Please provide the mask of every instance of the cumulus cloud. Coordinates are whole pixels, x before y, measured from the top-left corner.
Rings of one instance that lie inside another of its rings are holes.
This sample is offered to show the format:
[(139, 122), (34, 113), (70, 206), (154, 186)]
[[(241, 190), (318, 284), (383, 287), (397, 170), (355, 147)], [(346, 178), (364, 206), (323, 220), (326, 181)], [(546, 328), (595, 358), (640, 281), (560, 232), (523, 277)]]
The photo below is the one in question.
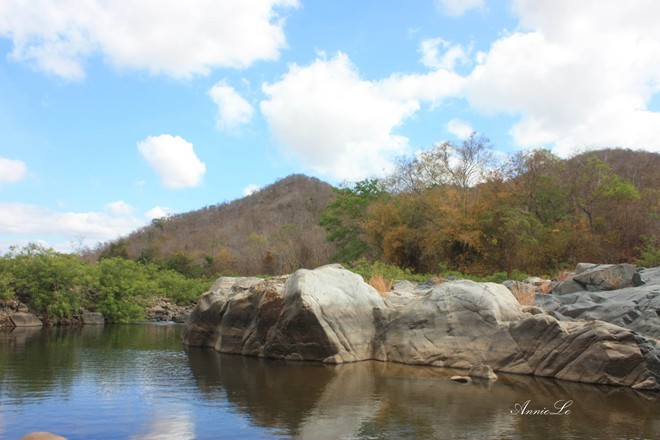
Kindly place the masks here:
[(103, 241), (109, 240), (128, 233), (141, 225), (141, 221), (132, 214), (133, 208), (121, 200), (107, 204), (103, 211), (93, 212), (59, 212), (42, 206), (18, 203), (0, 203), (0, 234), (6, 234), (19, 235), (24, 234), (48, 236), (61, 235)]
[(424, 39), (420, 46), (420, 51), (422, 55), (421, 63), (430, 68), (437, 69), (443, 69), (454, 70), (457, 63), (465, 63), (468, 59), (466, 50), (459, 44), (453, 44), (449, 41), (440, 38)]
[(255, 184), (248, 184), (243, 190), (243, 194), (244, 196), (248, 196), (253, 194), (257, 192), (261, 189), (260, 186), (259, 186)]
[(12, 183), (20, 181), (27, 177), (28, 171), (26, 164), (22, 161), (0, 157), (0, 186), (4, 183)]
[(165, 134), (158, 136), (151, 136), (138, 143), (138, 149), (142, 156), (157, 173), (160, 177), (164, 187), (176, 189), (196, 186), (200, 184), (207, 168), (198, 158), (193, 149), (193, 145), (181, 137)]
[(232, 87), (223, 80), (217, 83), (210, 89), (208, 93), (212, 100), (218, 107), (218, 118), (216, 124), (219, 129), (224, 130), (233, 130), (250, 121), (253, 115), (253, 106), (245, 99)]
[(331, 59), (319, 58), (309, 66), (291, 65), (288, 72), (277, 82), (263, 85), (262, 89), (267, 98), (260, 103), (260, 108), (284, 152), (301, 160), (304, 166), (312, 169), (316, 172), (339, 179), (357, 180), (373, 174), (380, 174), (391, 167), (391, 159), (408, 151), (408, 139), (396, 133), (396, 129), (408, 118), (420, 109), (420, 100), (433, 101), (456, 93), (460, 87), (457, 75), (447, 71), (432, 72), (427, 75), (394, 75), (379, 81), (370, 81), (361, 78), (357, 69), (345, 54), (339, 53)]
[(520, 116), (510, 132), (515, 143), (521, 147), (551, 146), (558, 154), (567, 155), (574, 147), (592, 147), (615, 146), (645, 148), (660, 152), (660, 138), (657, 134), (660, 126), (660, 113), (649, 109), (650, 100), (660, 92), (660, 63), (656, 60), (660, 49), (660, 3), (642, 0), (635, 0), (623, 3), (615, 0), (586, 0), (578, 2), (563, 0), (548, 2), (537, 0), (516, 0), (513, 7), (520, 20), (519, 30), (504, 36), (492, 44), (490, 50), (478, 57), (479, 63), (466, 79), (464, 93), (472, 107), (485, 113), (508, 113)]
[(462, 140), (467, 138), (475, 131), (470, 124), (457, 118), (455, 118), (450, 120), (447, 124), (447, 130), (452, 134), (458, 138)]
[(453, 16), (458, 16), (462, 15), (466, 12), (471, 9), (484, 9), (484, 0), (436, 0), (436, 6), (447, 14)]
[(300, 6), (297, 0), (190, 0), (185, 2), (150, 0), (136, 2), (128, 0), (90, 0), (82, 2), (75, 0), (33, 0), (29, 2), (18, 0), (5, 0), (0, 7), (0, 35), (11, 39), (13, 43), (11, 58), (32, 63), (42, 70), (65, 78), (78, 79), (85, 75), (84, 60), (92, 55), (101, 54), (108, 63), (119, 68), (143, 69), (176, 77), (187, 77), (197, 74), (207, 74), (211, 69), (221, 67), (244, 68), (259, 60), (273, 60), (278, 58), (280, 50), (286, 46), (281, 10)]
[(171, 208), (167, 207), (155, 206), (155, 207), (149, 210), (145, 213), (145, 217), (151, 220), (157, 219), (169, 216), (171, 213)]

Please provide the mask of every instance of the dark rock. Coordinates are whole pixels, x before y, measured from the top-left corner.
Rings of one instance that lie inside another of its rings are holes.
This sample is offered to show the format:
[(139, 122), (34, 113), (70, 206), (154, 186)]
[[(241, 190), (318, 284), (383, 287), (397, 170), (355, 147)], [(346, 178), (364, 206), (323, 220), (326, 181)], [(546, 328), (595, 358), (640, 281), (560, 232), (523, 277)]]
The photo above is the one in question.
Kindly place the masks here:
[(552, 293), (555, 294), (565, 294), (578, 292), (585, 291), (585, 286), (579, 283), (572, 279), (568, 279), (559, 283), (553, 288)]
[(466, 376), (455, 375), (450, 377), (450, 380), (461, 383), (471, 383), (472, 381), (472, 379), (470, 377)]
[(589, 291), (602, 291), (613, 290), (631, 286), (633, 285), (633, 276), (637, 273), (635, 266), (628, 264), (618, 264), (614, 265), (596, 265), (579, 271), (576, 269), (576, 273), (573, 280), (585, 286)]

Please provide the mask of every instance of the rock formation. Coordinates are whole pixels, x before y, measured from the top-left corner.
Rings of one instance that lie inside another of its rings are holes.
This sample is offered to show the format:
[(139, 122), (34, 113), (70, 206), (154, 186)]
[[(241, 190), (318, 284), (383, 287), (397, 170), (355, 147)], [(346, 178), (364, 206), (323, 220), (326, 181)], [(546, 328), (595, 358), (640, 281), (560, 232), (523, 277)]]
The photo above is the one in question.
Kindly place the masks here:
[[(660, 339), (660, 268), (633, 270), (631, 265), (603, 265), (590, 267), (583, 264), (578, 266), (576, 274), (555, 287), (552, 295), (537, 295), (536, 300), (537, 305), (554, 313), (559, 317), (582, 320), (598, 320), (624, 327), (649, 338)], [(612, 290), (612, 283), (617, 283), (622, 287)], [(571, 289), (563, 289), (567, 284), (572, 285)], [(581, 270), (586, 266), (587, 271)]]
[(536, 308), (523, 308), (505, 286), (491, 283), (477, 283), (465, 280), (449, 281), (438, 285), (397, 283), (387, 300), (356, 275), (334, 264), (313, 270), (300, 270), (290, 276), (263, 280), (256, 278), (221, 278), (199, 301), (188, 322), (182, 338), (186, 345), (212, 347), (221, 352), (290, 360), (306, 360), (337, 363), (373, 360), (468, 369), (484, 363), (496, 371), (550, 377), (579, 382), (630, 386), (638, 389), (657, 390), (660, 379), (660, 350), (656, 340), (613, 324), (600, 321), (579, 322), (561, 321), (547, 314), (535, 314)]

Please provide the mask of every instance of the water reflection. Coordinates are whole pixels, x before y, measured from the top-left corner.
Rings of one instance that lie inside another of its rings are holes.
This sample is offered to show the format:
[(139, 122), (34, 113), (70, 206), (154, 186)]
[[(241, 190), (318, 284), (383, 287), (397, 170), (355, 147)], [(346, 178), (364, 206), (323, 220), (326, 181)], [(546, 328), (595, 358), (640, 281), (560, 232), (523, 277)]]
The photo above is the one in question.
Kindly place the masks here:
[[(656, 438), (659, 431), (660, 395), (639, 393), (627, 388), (603, 387), (505, 374), (494, 384), (480, 382), (464, 385), (448, 380), (455, 371), (436, 368), (371, 362), (334, 366), (312, 363), (284, 362), (221, 354), (209, 349), (191, 348), (184, 351), (179, 340), (181, 326), (128, 325), (98, 327), (34, 329), (26, 328), (0, 332), (0, 438), (17, 438), (31, 430), (53, 430), (71, 440), (92, 438), (133, 439), (297, 438), (301, 439), (484, 438)], [(529, 400), (530, 409), (551, 408), (558, 400), (574, 400), (569, 416), (526, 416), (510, 414), (515, 405)]]
[[(465, 386), (448, 380), (456, 371), (427, 367), (371, 362), (333, 366), (303, 363), (291, 363), (220, 354), (208, 349), (191, 348), (187, 351), (194, 378), (205, 399), (227, 401), (251, 418), (254, 423), (267, 427), (280, 429), (288, 436), (304, 439), (333, 438), (446, 438), (452, 436), (472, 438), (653, 438), (660, 430), (658, 415), (660, 409), (659, 396), (621, 388), (578, 384), (526, 376), (502, 375), (497, 383), (474, 382)], [(555, 402), (573, 400), (569, 414), (552, 416), (511, 414), (515, 404), (524, 404), (528, 399), (528, 409), (553, 409)]]

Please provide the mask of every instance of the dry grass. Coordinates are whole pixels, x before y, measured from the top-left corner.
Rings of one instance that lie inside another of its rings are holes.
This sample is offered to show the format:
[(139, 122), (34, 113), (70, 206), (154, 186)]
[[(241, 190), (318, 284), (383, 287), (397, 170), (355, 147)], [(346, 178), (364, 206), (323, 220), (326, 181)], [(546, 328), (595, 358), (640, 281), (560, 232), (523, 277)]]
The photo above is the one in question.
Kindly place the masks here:
[(544, 281), (539, 287), (540, 293), (543, 294), (547, 294), (553, 289), (554, 285), (551, 281)]
[(572, 272), (565, 270), (560, 272), (559, 272), (557, 276), (555, 277), (555, 281), (559, 283), (560, 282), (566, 281), (567, 279), (572, 278), (573, 274)]
[(623, 278), (622, 274), (616, 274), (611, 270), (605, 270), (603, 274), (603, 278), (609, 285), (608, 287), (613, 290), (621, 288), (626, 286), (626, 283)]
[(372, 275), (369, 281), (370, 285), (375, 288), (382, 297), (386, 298), (388, 297), (393, 285), (393, 281), (385, 279), (382, 275)]
[(520, 284), (515, 284), (512, 289), (512, 291), (515, 297), (521, 305), (533, 306), (535, 303), (536, 292), (534, 288)]

